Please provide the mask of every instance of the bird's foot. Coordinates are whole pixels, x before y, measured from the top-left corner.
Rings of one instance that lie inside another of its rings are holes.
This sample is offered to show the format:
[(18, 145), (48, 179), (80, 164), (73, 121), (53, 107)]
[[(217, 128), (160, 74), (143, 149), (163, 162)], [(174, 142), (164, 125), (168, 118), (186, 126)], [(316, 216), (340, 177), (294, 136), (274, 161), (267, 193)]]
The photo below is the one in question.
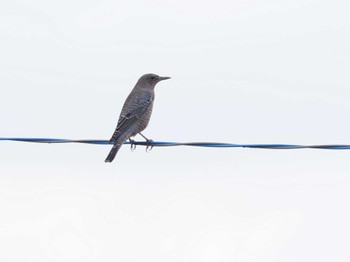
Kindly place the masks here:
[(147, 152), (151, 151), (153, 147), (152, 142), (153, 144), (153, 140), (151, 139), (149, 139), (146, 137), (141, 133), (139, 133), (146, 141), (146, 146), (147, 144), (146, 148), (146, 152)]
[(136, 149), (136, 147), (135, 140), (131, 139), (129, 139), (130, 144), (130, 148), (132, 152)]
[(152, 146), (153, 140), (151, 139), (146, 139), (147, 146), (146, 147), (146, 152), (148, 152), (152, 150), (153, 148), (153, 144)]

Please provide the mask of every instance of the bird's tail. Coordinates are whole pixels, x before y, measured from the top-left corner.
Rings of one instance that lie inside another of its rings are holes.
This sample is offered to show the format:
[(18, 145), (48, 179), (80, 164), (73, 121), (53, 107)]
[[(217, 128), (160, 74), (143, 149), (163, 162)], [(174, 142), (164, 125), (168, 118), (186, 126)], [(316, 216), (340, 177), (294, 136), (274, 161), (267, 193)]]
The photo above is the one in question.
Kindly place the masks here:
[(106, 163), (111, 162), (113, 161), (116, 155), (123, 144), (126, 140), (128, 138), (121, 138), (123, 139), (118, 139), (114, 144), (107, 157), (105, 160)]

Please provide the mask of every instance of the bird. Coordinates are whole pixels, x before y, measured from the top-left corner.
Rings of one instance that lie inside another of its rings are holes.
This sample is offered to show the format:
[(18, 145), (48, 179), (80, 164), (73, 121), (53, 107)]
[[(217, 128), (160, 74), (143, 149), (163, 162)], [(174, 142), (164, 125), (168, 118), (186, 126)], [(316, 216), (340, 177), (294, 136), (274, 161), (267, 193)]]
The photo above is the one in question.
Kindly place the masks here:
[(140, 77), (135, 86), (126, 99), (122, 108), (116, 128), (112, 136), (109, 141), (113, 146), (105, 160), (106, 163), (113, 161), (119, 150), (126, 140), (129, 140), (132, 144), (133, 140), (131, 138), (138, 134), (139, 134), (146, 139), (147, 143), (149, 143), (153, 140), (148, 139), (140, 133), (147, 127), (151, 116), (155, 94), (154, 89), (157, 83), (164, 80), (170, 79), (170, 77), (163, 77), (150, 73), (151, 74), (146, 74)]

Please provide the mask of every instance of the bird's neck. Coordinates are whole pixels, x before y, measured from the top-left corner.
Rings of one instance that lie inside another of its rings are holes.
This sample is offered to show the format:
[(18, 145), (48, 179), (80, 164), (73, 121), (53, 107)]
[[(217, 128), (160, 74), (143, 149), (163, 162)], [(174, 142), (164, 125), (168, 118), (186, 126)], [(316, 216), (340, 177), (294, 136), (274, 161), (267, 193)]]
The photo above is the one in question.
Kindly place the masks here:
[(149, 84), (145, 84), (143, 83), (141, 84), (137, 83), (134, 88), (136, 90), (140, 90), (153, 92), (154, 90), (154, 86)]

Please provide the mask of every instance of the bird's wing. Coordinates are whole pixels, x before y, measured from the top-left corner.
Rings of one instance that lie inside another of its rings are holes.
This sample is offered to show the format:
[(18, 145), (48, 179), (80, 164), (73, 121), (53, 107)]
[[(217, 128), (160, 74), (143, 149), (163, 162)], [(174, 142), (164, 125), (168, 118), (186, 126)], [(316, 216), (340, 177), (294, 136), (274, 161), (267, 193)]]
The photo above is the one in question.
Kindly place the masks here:
[(117, 127), (110, 140), (110, 142), (115, 142), (117, 138), (120, 134), (122, 134), (129, 128), (137, 121), (141, 118), (153, 101), (153, 97), (150, 93), (132, 100), (127, 100), (124, 106), (123, 107), (122, 112), (119, 118)]

